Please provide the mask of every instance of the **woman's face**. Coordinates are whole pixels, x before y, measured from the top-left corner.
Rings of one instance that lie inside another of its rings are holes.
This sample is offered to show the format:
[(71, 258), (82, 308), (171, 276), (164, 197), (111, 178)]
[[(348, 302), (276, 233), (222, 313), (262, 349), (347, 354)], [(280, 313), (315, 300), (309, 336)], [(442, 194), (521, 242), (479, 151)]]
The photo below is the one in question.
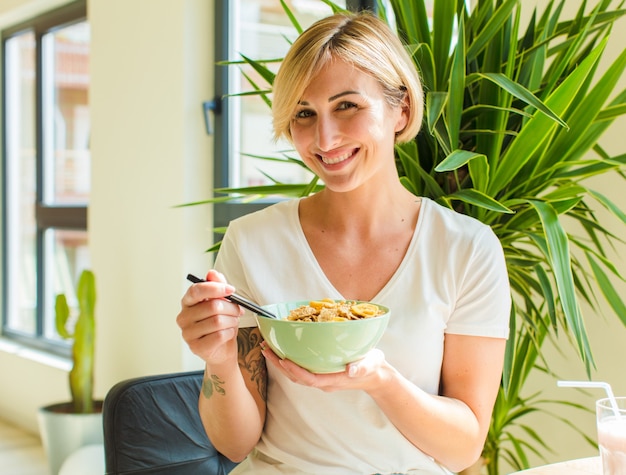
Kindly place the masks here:
[(393, 173), (397, 178), (393, 156), (395, 134), (404, 128), (407, 122), (407, 115), (403, 107), (391, 107), (384, 98), (382, 88), (376, 79), (343, 61), (333, 61), (324, 67), (304, 91), (290, 123), (291, 136), (296, 149), (308, 167), (323, 180), (327, 188), (336, 191), (351, 191), (379, 173)]

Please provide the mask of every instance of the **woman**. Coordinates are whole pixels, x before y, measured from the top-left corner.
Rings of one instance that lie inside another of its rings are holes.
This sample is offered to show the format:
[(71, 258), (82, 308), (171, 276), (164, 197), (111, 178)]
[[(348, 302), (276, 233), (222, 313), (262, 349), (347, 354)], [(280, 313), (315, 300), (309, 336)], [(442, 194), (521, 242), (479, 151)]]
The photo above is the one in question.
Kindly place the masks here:
[[(368, 14), (331, 16), (314, 24), (293, 43), (274, 81), (273, 117), (276, 136), (289, 138), (306, 165), (324, 182), (326, 188), (310, 197), (282, 202), (231, 222), (206, 283), (193, 284), (185, 294), (177, 320), (187, 345), (207, 364), (199, 407), (204, 427), (215, 448), (236, 462), (246, 459), (232, 473), (347, 474), (397, 473), (442, 474), (464, 469), (480, 457), (500, 381), (510, 308), (510, 294), (502, 249), (491, 229), (478, 221), (411, 194), (400, 183), (395, 165), (394, 144), (413, 139), (420, 128), (423, 98), (419, 78), (403, 46), (383, 22)], [(340, 373), (317, 375), (279, 358), (264, 345), (252, 316), (223, 298), (235, 291), (262, 305), (284, 301), (330, 298), (372, 301), (392, 308), (390, 324), (378, 347)]]

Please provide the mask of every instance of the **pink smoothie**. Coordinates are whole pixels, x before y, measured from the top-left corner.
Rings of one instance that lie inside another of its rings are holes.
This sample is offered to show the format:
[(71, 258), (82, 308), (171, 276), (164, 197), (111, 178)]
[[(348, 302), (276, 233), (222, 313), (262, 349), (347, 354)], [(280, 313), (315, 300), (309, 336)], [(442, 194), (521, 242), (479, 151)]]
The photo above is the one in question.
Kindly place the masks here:
[(607, 417), (598, 423), (598, 441), (603, 468), (604, 475), (626, 475), (626, 417), (621, 417), (619, 420), (614, 417)]

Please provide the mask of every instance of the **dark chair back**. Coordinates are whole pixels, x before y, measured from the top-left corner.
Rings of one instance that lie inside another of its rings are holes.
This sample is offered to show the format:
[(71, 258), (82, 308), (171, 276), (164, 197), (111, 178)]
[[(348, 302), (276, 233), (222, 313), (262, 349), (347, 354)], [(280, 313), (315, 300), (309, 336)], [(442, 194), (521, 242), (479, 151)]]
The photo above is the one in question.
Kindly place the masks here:
[(147, 474), (180, 475), (189, 474), (226, 475), (237, 465), (216, 451), (210, 442), (203, 428), (198, 412), (198, 398), (203, 375), (202, 371), (196, 371), (143, 377), (126, 380), (116, 384), (108, 393), (104, 401), (103, 416), (106, 475)]

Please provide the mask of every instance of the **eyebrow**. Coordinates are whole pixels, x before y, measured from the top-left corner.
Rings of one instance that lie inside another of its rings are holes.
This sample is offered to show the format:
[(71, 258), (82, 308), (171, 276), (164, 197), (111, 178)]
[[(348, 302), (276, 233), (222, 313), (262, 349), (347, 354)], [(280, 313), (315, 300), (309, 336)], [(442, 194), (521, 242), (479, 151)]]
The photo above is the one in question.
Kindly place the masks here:
[[(358, 91), (348, 90), (349, 91), (344, 91), (332, 96), (327, 99), (329, 103), (334, 101), (346, 95), (359, 94), (359, 92)], [(298, 104), (301, 105), (308, 105), (310, 104), (306, 101), (299, 101)]]
[(360, 94), (356, 91), (348, 90), (335, 95), (330, 97), (327, 102), (331, 102), (345, 95)]

